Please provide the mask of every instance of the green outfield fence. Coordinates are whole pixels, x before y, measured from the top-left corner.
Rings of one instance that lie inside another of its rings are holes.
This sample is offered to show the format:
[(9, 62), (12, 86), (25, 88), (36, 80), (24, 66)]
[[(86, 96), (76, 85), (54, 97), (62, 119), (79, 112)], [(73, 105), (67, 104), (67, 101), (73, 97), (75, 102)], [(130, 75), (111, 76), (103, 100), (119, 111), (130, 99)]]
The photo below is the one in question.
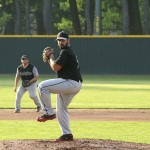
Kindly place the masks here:
[[(150, 36), (71, 36), (71, 44), (74, 50), (77, 55), (80, 62), (81, 69), (81, 73), (86, 74), (141, 74), (145, 75), (150, 74)], [(21, 55), (26, 54), (30, 57), (31, 63), (35, 65), (38, 69), (40, 74), (47, 74), (53, 72), (47, 68), (48, 64), (42, 62), (42, 51), (45, 47), (50, 46), (55, 49), (55, 54), (58, 55), (59, 50), (57, 46), (57, 42), (55, 40), (56, 36), (52, 35), (53, 36), (44, 35), (46, 36), (0, 36), (0, 74), (13, 74), (16, 72), (16, 68), (20, 63), (20, 59)]]

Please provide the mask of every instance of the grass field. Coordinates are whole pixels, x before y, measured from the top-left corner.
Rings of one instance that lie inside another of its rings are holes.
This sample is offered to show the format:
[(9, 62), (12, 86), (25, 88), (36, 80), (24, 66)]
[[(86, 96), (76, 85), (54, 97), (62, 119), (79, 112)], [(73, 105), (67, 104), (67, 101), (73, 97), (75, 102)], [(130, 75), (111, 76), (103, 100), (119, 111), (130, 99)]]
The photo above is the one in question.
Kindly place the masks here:
[[(150, 108), (150, 76), (83, 76), (84, 81), (83, 84), (82, 89), (78, 95), (76, 96), (72, 102), (69, 107), (72, 108)], [(0, 76), (0, 108), (14, 108), (15, 94), (13, 91), (14, 77), (13, 75), (9, 76)], [(28, 93), (27, 93), (23, 96), (22, 101), (22, 108), (33, 108), (35, 107), (33, 101), (28, 97)], [(39, 80), (39, 82), (45, 80), (45, 79), (54, 78), (54, 76), (41, 76)], [(52, 99), (53, 105), (55, 108), (55, 96), (57, 95), (52, 94)]]
[[(96, 76), (92, 76), (84, 75), (83, 78), (84, 80), (82, 89), (80, 93), (75, 97), (73, 101), (69, 107), (72, 108), (118, 108), (116, 109), (128, 108), (132, 109), (139, 108), (143, 109), (146, 108), (150, 108), (150, 76)], [(134, 142), (139, 143), (145, 143), (150, 144), (150, 122), (115, 122), (109, 121), (105, 122), (97, 121), (71, 121), (71, 127), (74, 133), (76, 138), (83, 138), (104, 139), (108, 139), (126, 141)], [(0, 120), (0, 140), (19, 139), (49, 139), (58, 137), (60, 134), (60, 132), (57, 121), (48, 122), (41, 124), (35, 121), (22, 121), (18, 120), (14, 121)], [(7, 76), (1, 75), (0, 78), (0, 108), (14, 108), (15, 94), (13, 91), (14, 75)], [(32, 101), (28, 97), (27, 92), (22, 99), (22, 108), (33, 108), (35, 107)], [(55, 77), (53, 76), (40, 76), (39, 82), (46, 79)], [(55, 95), (52, 95), (53, 106), (55, 107)]]
[[(139, 143), (143, 143), (150, 144), (150, 123), (140, 122), (112, 122), (84, 121), (71, 121), (71, 128), (74, 134), (75, 139), (76, 138), (80, 138), (101, 139), (108, 139), (121, 141), (125, 141)], [(61, 133), (58, 124), (56, 120), (54, 121), (49, 121), (44, 123), (40, 123), (36, 121), (31, 120), (21, 121), (18, 120), (14, 121), (0, 121), (0, 131), (1, 137), (0, 135), (0, 140), (6, 140), (27, 139), (54, 139), (59, 137)]]

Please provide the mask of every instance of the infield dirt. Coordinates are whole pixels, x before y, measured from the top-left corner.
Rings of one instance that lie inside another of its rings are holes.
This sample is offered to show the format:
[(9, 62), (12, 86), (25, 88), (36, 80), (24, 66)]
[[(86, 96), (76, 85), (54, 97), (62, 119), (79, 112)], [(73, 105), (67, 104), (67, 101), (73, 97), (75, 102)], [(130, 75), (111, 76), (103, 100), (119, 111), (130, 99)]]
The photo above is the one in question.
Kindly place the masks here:
[[(75, 139), (75, 140), (71, 142), (67, 142), (55, 143), (53, 141), (49, 140), (22, 140), (4, 141), (0, 141), (0, 150), (53, 150), (150, 150), (150, 144), (142, 144), (126, 142), (108, 140), (104, 140), (98, 139), (100, 140), (88, 139)], [(80, 120), (111, 121), (140, 121), (149, 122), (150, 120), (150, 110), (148, 109), (70, 109), (69, 111), (71, 120)], [(14, 109), (0, 109), (0, 120), (32, 120), (36, 119), (39, 115), (41, 113), (36, 113), (35, 110), (31, 109), (23, 109), (22, 108), (21, 113), (14, 113)]]

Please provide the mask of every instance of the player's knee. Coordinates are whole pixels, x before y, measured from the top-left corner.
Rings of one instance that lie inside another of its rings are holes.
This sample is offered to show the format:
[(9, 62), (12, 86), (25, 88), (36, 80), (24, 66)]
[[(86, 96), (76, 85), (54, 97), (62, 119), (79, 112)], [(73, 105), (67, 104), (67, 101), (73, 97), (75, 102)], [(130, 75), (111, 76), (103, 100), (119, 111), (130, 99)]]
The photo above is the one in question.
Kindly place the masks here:
[(38, 92), (40, 96), (41, 94), (41, 90), (42, 92), (41, 87), (39, 83), (38, 88)]
[(38, 84), (38, 88), (42, 88), (42, 82)]
[(44, 88), (43, 88), (41, 84), (39, 84), (38, 89), (38, 93), (41, 94), (49, 94), (50, 92)]
[(40, 83), (38, 86), (38, 92), (41, 92), (42, 91), (42, 87)]

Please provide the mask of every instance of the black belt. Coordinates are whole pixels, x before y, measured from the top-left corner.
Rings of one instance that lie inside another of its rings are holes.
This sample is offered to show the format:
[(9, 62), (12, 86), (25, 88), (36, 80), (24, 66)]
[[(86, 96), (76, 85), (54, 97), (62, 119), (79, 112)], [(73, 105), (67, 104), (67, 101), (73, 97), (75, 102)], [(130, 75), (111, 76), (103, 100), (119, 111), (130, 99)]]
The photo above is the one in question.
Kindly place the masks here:
[(81, 80), (73, 79), (75, 81), (83, 83), (82, 82)]
[[(81, 80), (77, 79), (70, 79), (71, 80), (78, 81), (76, 82), (81, 82), (82, 84)], [(69, 79), (65, 79), (68, 80), (69, 80)]]

